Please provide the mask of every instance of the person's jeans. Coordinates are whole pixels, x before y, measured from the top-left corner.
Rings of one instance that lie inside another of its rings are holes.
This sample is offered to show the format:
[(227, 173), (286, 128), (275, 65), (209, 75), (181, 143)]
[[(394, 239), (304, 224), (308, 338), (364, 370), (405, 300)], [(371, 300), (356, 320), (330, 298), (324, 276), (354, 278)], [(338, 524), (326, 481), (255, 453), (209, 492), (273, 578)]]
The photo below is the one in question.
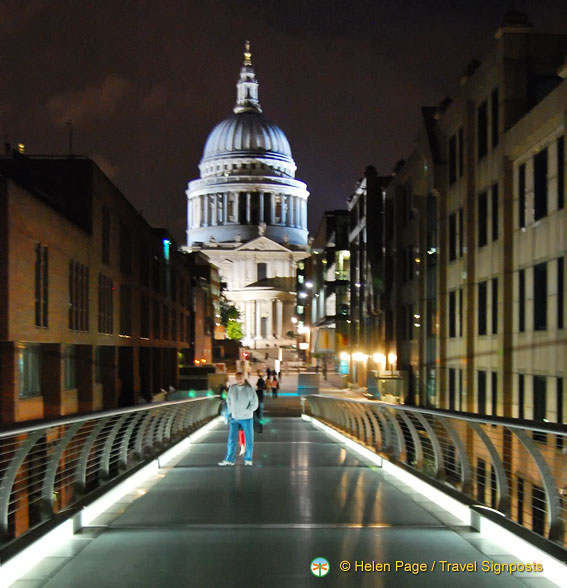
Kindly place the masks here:
[(229, 433), (227, 443), (227, 451), (225, 459), (226, 461), (235, 462), (236, 456), (236, 451), (238, 439), (238, 425), (240, 424), (244, 432), (246, 448), (244, 458), (245, 461), (252, 461), (253, 445), (254, 434), (253, 429), (253, 418), (237, 420), (231, 418), (229, 422)]

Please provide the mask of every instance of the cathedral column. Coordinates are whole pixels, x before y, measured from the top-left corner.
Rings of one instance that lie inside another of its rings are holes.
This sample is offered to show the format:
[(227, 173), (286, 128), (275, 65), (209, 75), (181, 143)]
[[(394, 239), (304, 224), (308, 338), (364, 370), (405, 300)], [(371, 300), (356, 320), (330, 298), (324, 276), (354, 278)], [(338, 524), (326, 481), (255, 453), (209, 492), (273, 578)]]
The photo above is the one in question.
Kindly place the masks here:
[(270, 299), (269, 302), (268, 309), (267, 332), (267, 338), (272, 339), (274, 334), (273, 325), (273, 307), (274, 299)]
[(270, 217), (272, 226), (274, 223), (275, 225), (275, 199), (276, 195), (273, 193), (269, 196), (271, 196), (270, 200), (271, 204), (271, 213)]
[(250, 224), (251, 220), (251, 194), (250, 192), (246, 192), (246, 224)]
[(282, 199), (281, 210), (281, 222), (285, 227), (287, 220), (287, 211), (289, 200), (289, 196), (287, 195), (282, 194), (281, 199)]
[(301, 222), (300, 211), (300, 198), (296, 195), (295, 202), (295, 227), (299, 227)]
[(262, 223), (264, 222), (264, 192), (260, 192), (258, 193), (259, 201), (259, 222)]
[(228, 220), (228, 195), (226, 191), (223, 195), (223, 211), (222, 215), (223, 219), (223, 224), (226, 224)]
[(302, 204), (302, 228), (305, 229), (307, 228), (307, 202), (304, 198), (301, 202)]
[(193, 203), (192, 199), (188, 199), (187, 220), (187, 228), (190, 229), (194, 226), (192, 224), (193, 212)]
[(252, 305), (252, 301), (248, 301), (244, 304), (246, 305), (245, 318), (245, 335), (247, 338), (251, 338), (251, 323)]
[(209, 196), (209, 203), (210, 205), (212, 200), (212, 204), (211, 209), (211, 213), (210, 225), (216, 226), (217, 224), (217, 195), (216, 193), (211, 196)]
[(283, 303), (281, 299), (277, 299), (276, 301), (277, 307), (277, 329), (276, 333), (279, 338), (283, 337), (282, 336), (283, 320)]
[(256, 338), (260, 338), (261, 336), (261, 301), (256, 301)]
[(292, 196), (289, 196), (289, 226), (292, 227), (294, 226), (295, 220), (294, 216), (295, 196), (290, 195)]

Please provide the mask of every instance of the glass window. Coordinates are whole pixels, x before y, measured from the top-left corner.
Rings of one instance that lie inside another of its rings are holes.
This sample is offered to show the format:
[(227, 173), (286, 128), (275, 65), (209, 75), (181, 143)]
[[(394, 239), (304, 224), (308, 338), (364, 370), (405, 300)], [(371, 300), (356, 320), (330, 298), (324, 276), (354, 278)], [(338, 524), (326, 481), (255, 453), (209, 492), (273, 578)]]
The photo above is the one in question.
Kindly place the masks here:
[(19, 382), (19, 397), (23, 398), (41, 395), (41, 348), (39, 344), (29, 344), (19, 349), (18, 356)]
[(534, 330), (547, 330), (547, 264), (544, 263), (534, 266), (533, 279), (534, 292), (533, 303)]
[(548, 189), (547, 182), (547, 149), (544, 149), (534, 156), (534, 222), (547, 215), (548, 211), (547, 196)]
[(76, 346), (72, 345), (65, 346), (64, 355), (64, 386), (66, 390), (73, 389), (77, 388), (76, 367)]

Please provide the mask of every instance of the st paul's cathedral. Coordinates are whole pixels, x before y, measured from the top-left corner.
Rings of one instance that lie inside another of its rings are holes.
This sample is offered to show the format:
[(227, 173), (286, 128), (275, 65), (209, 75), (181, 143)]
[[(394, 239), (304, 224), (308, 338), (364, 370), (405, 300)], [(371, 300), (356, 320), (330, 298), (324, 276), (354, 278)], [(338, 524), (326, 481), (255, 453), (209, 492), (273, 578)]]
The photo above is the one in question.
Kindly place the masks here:
[(307, 221), (307, 204), (309, 193), (304, 182), (295, 179), (296, 167), (288, 140), (280, 128), (265, 117), (259, 102), (258, 82), (252, 66), (250, 48), (247, 42), (237, 87), (237, 99), (231, 115), (216, 125), (208, 136), (199, 166), (200, 178), (189, 182), (187, 192), (187, 249), (203, 251), (220, 272), (222, 281), (226, 283), (225, 297), (240, 311), (243, 334), (243, 345), (255, 348), (277, 347), (291, 344), (296, 300), (296, 267), (306, 256), (308, 234)]

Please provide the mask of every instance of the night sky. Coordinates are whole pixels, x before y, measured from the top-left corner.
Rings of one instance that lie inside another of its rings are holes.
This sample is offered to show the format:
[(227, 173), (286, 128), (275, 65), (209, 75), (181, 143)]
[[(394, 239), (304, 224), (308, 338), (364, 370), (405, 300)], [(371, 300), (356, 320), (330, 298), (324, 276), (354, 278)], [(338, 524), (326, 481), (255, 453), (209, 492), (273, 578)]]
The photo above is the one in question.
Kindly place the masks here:
[(390, 174), (395, 162), (409, 154), (419, 124), (420, 106), (435, 105), (453, 92), (467, 64), (474, 58), (481, 59), (493, 44), (493, 36), (505, 13), (512, 5), (528, 14), (539, 32), (567, 33), (567, 4), (566, 0), (504, 1), (356, 0), (352, 1), (278, 0), (147, 0), (2, 0), (0, 7), (0, 129), (6, 141), (25, 144), (28, 154), (65, 154), (68, 147), (68, 118), (74, 122), (74, 153), (91, 156), (153, 226), (167, 226), (181, 245), (185, 241), (186, 183), (198, 176), (198, 164), (207, 135), (214, 126), (232, 112), (245, 38), (252, 42), (252, 60), (260, 85), (260, 102), (267, 117), (282, 128), (290, 141), (299, 179), (305, 181), (310, 192), (309, 221), (311, 232), (316, 229), (324, 209), (343, 208), (365, 166), (373, 163), (381, 174)]

